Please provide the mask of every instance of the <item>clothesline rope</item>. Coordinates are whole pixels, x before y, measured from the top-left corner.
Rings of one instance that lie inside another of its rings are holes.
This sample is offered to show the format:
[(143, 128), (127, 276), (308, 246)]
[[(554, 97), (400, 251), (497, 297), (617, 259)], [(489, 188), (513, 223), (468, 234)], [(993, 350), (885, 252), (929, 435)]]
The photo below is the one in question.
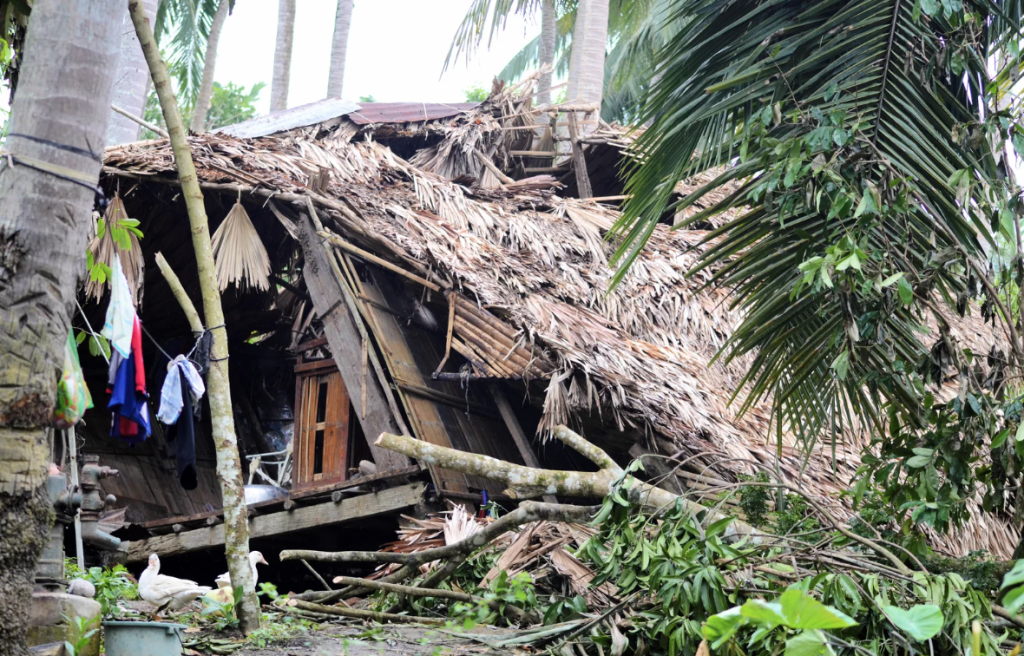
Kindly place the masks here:
[(86, 324), (89, 334), (96, 342), (98, 349), (109, 366), (110, 361), (99, 340), (97, 335), (93, 329), (83, 309), (78, 301), (76, 296), (75, 301), (81, 315)]
[(140, 321), (140, 325), (144, 334), (145, 334), (157, 349), (161, 353), (171, 361), (174, 361), (174, 356), (172, 356), (165, 351)]

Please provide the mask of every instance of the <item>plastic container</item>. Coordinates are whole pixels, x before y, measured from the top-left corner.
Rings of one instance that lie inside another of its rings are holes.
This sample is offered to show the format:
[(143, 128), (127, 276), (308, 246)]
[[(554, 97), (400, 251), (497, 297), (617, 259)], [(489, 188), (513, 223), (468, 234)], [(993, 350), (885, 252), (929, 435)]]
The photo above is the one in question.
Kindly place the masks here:
[(155, 622), (108, 621), (103, 623), (106, 656), (180, 656), (182, 652), (181, 633), (186, 626), (178, 623)]

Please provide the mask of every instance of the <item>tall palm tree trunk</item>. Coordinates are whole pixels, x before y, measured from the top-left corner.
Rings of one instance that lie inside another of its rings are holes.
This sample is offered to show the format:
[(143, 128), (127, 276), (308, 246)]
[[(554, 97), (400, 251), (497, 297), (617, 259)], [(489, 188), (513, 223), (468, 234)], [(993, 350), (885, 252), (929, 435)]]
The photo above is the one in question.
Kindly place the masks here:
[(590, 11), (591, 0), (579, 0), (577, 5), (575, 22), (572, 35), (571, 46), (569, 76), (567, 81), (566, 96), (569, 102), (581, 102), (578, 97), (579, 89), (579, 82), (582, 70), (582, 60), (584, 52), (584, 42), (587, 18)]
[(275, 111), (287, 109), (287, 103), (290, 75), (296, 7), (296, 0), (279, 0), (277, 35), (271, 92), (270, 110)]
[(225, 553), (232, 585), (242, 589), (243, 595), (236, 609), (242, 632), (248, 634), (259, 628), (260, 612), (249, 560), (247, 516), (242, 475), (229, 386), (228, 351), (225, 323), (219, 288), (217, 284), (207, 215), (184, 127), (165, 64), (162, 59), (150, 26), (141, 8), (140, 0), (129, 0), (131, 15), (150, 69), (168, 131), (190, 223), (206, 323), (213, 336), (210, 369), (207, 382), (213, 437), (217, 461), (217, 473), (221, 488), (224, 514)]
[(6, 145), (14, 165), (5, 157), (0, 163), (0, 592), (0, 652), (26, 656), (25, 635), (30, 610), (33, 575), (53, 516), (42, 486), (46, 476), (56, 388), (71, 325), (70, 317), (78, 284), (84, 272), (86, 240), (101, 164), (101, 156), (110, 118), (110, 104), (120, 48), (124, 0), (37, 0), (33, 5), (16, 99), (13, 105)]
[[(150, 80), (149, 72), (125, 4), (121, 29), (119, 33), (120, 45), (120, 56), (116, 74), (112, 104), (124, 109), (132, 115), (140, 117), (144, 115)], [(139, 140), (140, 124), (112, 111), (105, 141), (107, 146), (133, 142)], [(159, 0), (144, 0), (145, 11), (150, 21), (154, 21)]]
[[(555, 0), (543, 0), (541, 7), (541, 27), (542, 25), (539, 56), (539, 63), (541, 67), (548, 66), (553, 68), (556, 45), (557, 15)], [(537, 105), (549, 105), (551, 101), (550, 88), (552, 84), (553, 72), (549, 71), (542, 74), (538, 82), (538, 88)]]
[(572, 60), (576, 64), (575, 79), (575, 100), (580, 103), (591, 103), (600, 105), (602, 99), (604, 82), (604, 67), (606, 50), (609, 4), (609, 0), (581, 0), (580, 7), (585, 9), (584, 20), (581, 25), (579, 13), (574, 32)]
[(354, 4), (353, 0), (338, 0), (335, 26), (333, 38), (331, 60), (327, 93), (327, 97), (333, 98), (342, 96), (347, 50), (347, 43), (351, 26), (351, 16)]
[(198, 134), (206, 131), (206, 119), (212, 96), (218, 45), (224, 23), (229, 13), (230, 0), (220, 0), (212, 22), (208, 39), (204, 62), (203, 74), (199, 92), (190, 125), (191, 131)]

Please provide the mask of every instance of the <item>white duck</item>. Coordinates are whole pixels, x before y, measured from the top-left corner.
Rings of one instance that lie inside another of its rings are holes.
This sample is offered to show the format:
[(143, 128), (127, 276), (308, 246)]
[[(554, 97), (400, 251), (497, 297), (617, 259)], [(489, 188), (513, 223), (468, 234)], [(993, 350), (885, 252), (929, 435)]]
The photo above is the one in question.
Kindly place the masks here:
[[(221, 603), (227, 603), (234, 600), (230, 574), (226, 572), (215, 578), (218, 588), (206, 596), (215, 600)], [(259, 564), (269, 565), (260, 551), (252, 551), (249, 555), (249, 559), (252, 572), (254, 586), (258, 581), (258, 571), (256, 565)]]
[(170, 610), (179, 610), (185, 607), (193, 601), (211, 591), (211, 587), (198, 585), (196, 582), (160, 574), (160, 559), (155, 553), (149, 557), (149, 564), (139, 577), (138, 584), (139, 597), (157, 607), (157, 613), (166, 608)]

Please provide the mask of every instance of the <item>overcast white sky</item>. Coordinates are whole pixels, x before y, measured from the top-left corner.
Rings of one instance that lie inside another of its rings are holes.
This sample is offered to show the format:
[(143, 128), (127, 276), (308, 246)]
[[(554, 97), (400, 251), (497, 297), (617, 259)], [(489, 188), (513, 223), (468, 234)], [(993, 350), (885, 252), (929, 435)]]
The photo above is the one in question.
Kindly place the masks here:
[[(486, 41), (469, 66), (462, 59), (442, 75), (442, 70), (449, 46), (471, 0), (356, 0), (352, 18), (343, 97), (356, 101), (359, 96), (372, 95), (379, 101), (463, 102), (465, 89), (479, 83), (489, 89), (491, 79), (525, 43), (539, 32), (539, 21), (514, 16), (488, 51)], [(219, 48), (215, 80), (248, 86), (261, 81), (269, 85), (261, 95), (260, 112), (268, 111), (277, 22), (277, 0), (236, 0), (234, 12), (226, 21)], [(298, 0), (289, 99), (289, 107), (325, 98), (332, 37), (337, 0)]]

